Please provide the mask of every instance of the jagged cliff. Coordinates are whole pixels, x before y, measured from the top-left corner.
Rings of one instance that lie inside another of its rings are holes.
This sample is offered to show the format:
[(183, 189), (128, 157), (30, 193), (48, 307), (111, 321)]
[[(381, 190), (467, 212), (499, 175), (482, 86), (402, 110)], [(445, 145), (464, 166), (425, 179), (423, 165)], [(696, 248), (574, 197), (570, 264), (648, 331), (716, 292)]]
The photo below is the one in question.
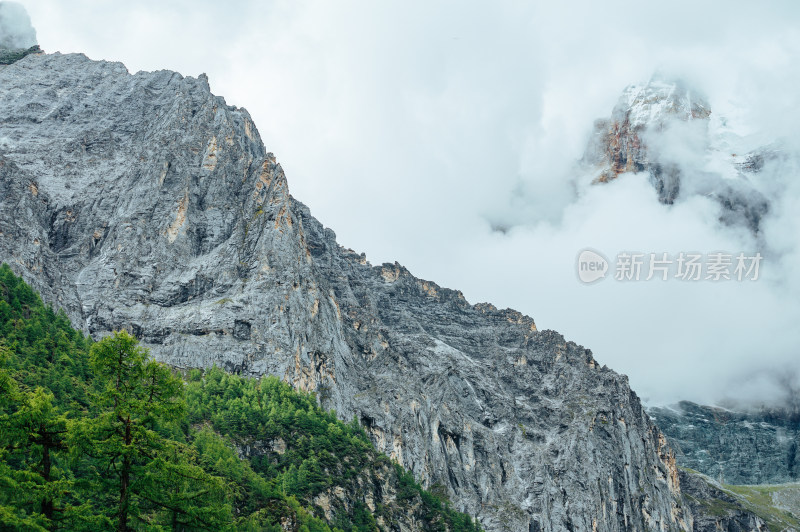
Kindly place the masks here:
[(460, 293), (416, 278), (398, 264), (370, 265), (364, 256), (338, 246), (334, 233), (315, 220), (308, 209), (289, 195), (285, 176), (273, 156), (265, 151), (250, 115), (210, 93), (207, 81), (165, 71), (130, 75), (122, 64), (92, 61), (82, 55), (31, 55), (0, 70), (0, 257), (55, 305), (64, 308), (74, 323), (96, 337), (123, 327), (138, 335), (159, 359), (182, 368), (216, 365), (244, 375), (275, 374), (301, 389), (318, 391), (322, 403), (346, 418), (359, 417), (377, 447), (410, 469), (426, 485), (442, 483), (458, 508), (478, 516), (488, 530), (670, 530), (691, 528), (692, 519), (681, 496), (677, 468), (665, 439), (652, 423), (624, 377), (597, 363), (589, 351), (550, 331), (538, 332), (532, 319), (513, 311), (468, 303)]

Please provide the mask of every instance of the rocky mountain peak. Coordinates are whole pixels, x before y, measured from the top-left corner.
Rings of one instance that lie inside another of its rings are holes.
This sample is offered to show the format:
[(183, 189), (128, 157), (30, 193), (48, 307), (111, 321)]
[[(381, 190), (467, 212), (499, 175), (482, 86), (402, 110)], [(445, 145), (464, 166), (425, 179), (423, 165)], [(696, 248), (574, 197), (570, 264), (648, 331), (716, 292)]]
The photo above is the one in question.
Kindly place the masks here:
[[(744, 154), (731, 153), (730, 133), (711, 127), (712, 108), (701, 94), (684, 83), (655, 75), (647, 82), (626, 87), (608, 118), (597, 120), (581, 161), (593, 185), (607, 183), (626, 173), (645, 173), (656, 192), (661, 203), (672, 204), (683, 197), (702, 195), (716, 200), (722, 207), (720, 219), (725, 223), (743, 225), (758, 233), (760, 220), (769, 211), (769, 200), (759, 190), (755, 177), (764, 167), (764, 161), (776, 159), (774, 147), (766, 147)], [(674, 153), (693, 153), (695, 158), (688, 161)]]
[(583, 162), (596, 170), (595, 183), (604, 183), (617, 178), (620, 174), (630, 172), (649, 172), (652, 183), (658, 192), (660, 201), (664, 203), (673, 203), (680, 190), (679, 170), (675, 165), (660, 161), (655, 151), (650, 148), (647, 133), (662, 130), (672, 121), (708, 120), (711, 113), (710, 104), (680, 81), (669, 81), (659, 76), (655, 76), (646, 83), (630, 85), (625, 89), (612, 111), (610, 118), (597, 120), (594, 126), (594, 131), (583, 157)]

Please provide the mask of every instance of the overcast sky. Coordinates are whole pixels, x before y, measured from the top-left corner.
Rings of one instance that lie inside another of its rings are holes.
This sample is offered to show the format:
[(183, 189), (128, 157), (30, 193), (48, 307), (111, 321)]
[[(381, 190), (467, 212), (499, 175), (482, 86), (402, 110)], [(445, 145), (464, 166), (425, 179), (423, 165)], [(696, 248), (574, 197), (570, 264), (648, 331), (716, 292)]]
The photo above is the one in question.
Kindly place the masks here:
[[(594, 120), (608, 115), (626, 84), (647, 80), (656, 69), (678, 76), (706, 94), (715, 115), (734, 118), (751, 143), (781, 138), (785, 146), (796, 147), (800, 69), (800, 5), (796, 2), (502, 2), (245, 1), (157, 0), (126, 3), (82, 0), (32, 0), (24, 2), (46, 52), (83, 52), (93, 59), (122, 60), (130, 71), (170, 69), (192, 76), (207, 72), (213, 92), (250, 111), (269, 150), (274, 152), (287, 174), (291, 192), (338, 235), (340, 244), (366, 253), (372, 264), (397, 260), (418, 276), (462, 291), (471, 303), (487, 301), (532, 315), (540, 329), (551, 328), (592, 349), (600, 362), (629, 375), (634, 389), (648, 401), (663, 402), (686, 398), (710, 402), (742, 394), (759, 399), (781, 393), (775, 374), (790, 382), (798, 365), (800, 284), (794, 281), (800, 192), (787, 171), (772, 177), (779, 203), (766, 223), (767, 238), (757, 243), (746, 230), (719, 226), (716, 203), (698, 198), (665, 208), (642, 176), (626, 176), (617, 182), (576, 193), (570, 186)], [(588, 246), (613, 256), (620, 251), (766, 251), (761, 280), (753, 283), (620, 283), (609, 279), (588, 287), (578, 282), (575, 272), (576, 253)]]

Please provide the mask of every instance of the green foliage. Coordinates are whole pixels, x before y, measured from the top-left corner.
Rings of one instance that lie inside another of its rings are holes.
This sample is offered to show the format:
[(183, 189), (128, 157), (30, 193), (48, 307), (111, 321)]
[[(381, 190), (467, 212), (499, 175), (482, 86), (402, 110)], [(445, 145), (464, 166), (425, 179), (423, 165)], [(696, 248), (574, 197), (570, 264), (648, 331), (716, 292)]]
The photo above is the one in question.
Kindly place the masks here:
[(40, 47), (37, 45), (26, 49), (6, 49), (4, 48), (0, 49), (0, 65), (10, 65), (30, 54), (41, 52)]
[[(315, 395), (299, 393), (276, 378), (248, 379), (227, 374), (219, 369), (189, 371), (184, 383), (170, 368), (155, 361), (130, 334), (120, 331), (96, 343), (71, 327), (63, 312), (55, 312), (5, 265), (0, 266), (0, 530), (222, 530), (279, 531), (288, 527), (305, 532), (374, 531), (382, 521), (391, 526), (401, 516), (414, 511), (430, 530), (480, 530), (468, 516), (452, 511), (441, 489), (438, 496), (424, 491), (408, 472), (373, 450), (368, 437), (355, 419), (347, 425), (318, 407)], [(374, 485), (378, 475), (397, 486), (398, 498), (392, 505), (378, 504), (373, 513), (366, 504), (362, 484)], [(323, 494), (338, 502), (331, 494), (342, 487), (351, 496), (347, 504), (335, 503), (330, 524), (314, 500)]]
[(89, 343), (83, 336), (72, 329), (63, 313), (56, 313), (43, 305), (39, 296), (11, 272), (5, 264), (0, 269), (0, 489), (0, 528), (31, 530), (53, 529), (65, 525), (83, 512), (84, 506), (72, 496), (73, 484), (65, 454), (65, 441), (67, 429), (66, 405), (78, 407), (86, 404), (87, 347)]
[(116, 495), (113, 499), (107, 498), (102, 505), (110, 510), (105, 516), (118, 530), (127, 530), (140, 524), (149, 528), (158, 525), (174, 528), (221, 529), (230, 521), (230, 507), (225, 503), (226, 485), (221, 478), (206, 473), (196, 462), (196, 453), (186, 444), (171, 438), (171, 431), (184, 415), (183, 382), (164, 365), (153, 360), (131, 335), (123, 331), (114, 334), (93, 345), (90, 351), (90, 361), (98, 391), (92, 395), (93, 414), (74, 421), (70, 427), (70, 445), (72, 452), (82, 459), (81, 465), (93, 492)]
[(49, 306), (44, 306), (39, 296), (4, 264), (0, 268), (0, 343), (5, 344), (8, 353), (13, 355), (8, 358), (8, 369), (16, 382), (30, 389), (39, 386), (51, 392), (56, 403), (65, 407), (81, 409), (88, 407), (87, 384), (91, 378), (87, 353), (91, 340), (72, 328), (68, 319), (62, 311), (56, 312)]
[(412, 474), (397, 464), (393, 464), (399, 480), (398, 498), (405, 499), (421, 499), (424, 517), (430, 524), (429, 530), (444, 531), (448, 530), (471, 531), (481, 531), (479, 524), (473, 521), (470, 516), (454, 511), (450, 506), (449, 499), (442, 493), (444, 488), (438, 485), (437, 493), (424, 490), (415, 480)]
[(230, 375), (217, 368), (211, 368), (202, 379), (189, 382), (187, 388), (187, 398), (190, 422), (194, 424), (209, 421), (216, 431), (243, 442), (257, 435), (258, 439), (273, 446), (286, 446), (285, 452), (266, 453), (252, 458), (252, 468), (267, 478), (275, 478), (284, 493), (300, 497), (312, 496), (358, 476), (367, 464), (372, 447), (360, 426), (342, 424), (332, 412), (326, 412), (318, 408), (314, 396), (299, 394), (286, 384), (271, 376), (258, 380)]
[[(270, 481), (270, 488), (280, 494), (293, 497), (312, 505), (315, 496), (329, 492), (336, 487), (347, 487), (349, 491), (357, 491), (358, 479), (368, 474), (374, 476), (383, 470), (383, 476), (394, 478), (397, 488), (397, 507), (377, 509), (374, 516), (362, 501), (356, 501), (348, 508), (340, 508), (335, 513), (334, 525), (343, 530), (372, 531), (378, 529), (376, 518), (380, 514), (388, 523), (394, 519), (393, 512), (406, 513), (418, 511), (430, 530), (478, 531), (480, 527), (471, 518), (452, 509), (441, 485), (437, 496), (418, 485), (411, 474), (396, 464), (389, 466), (388, 458), (375, 452), (365, 432), (355, 419), (347, 425), (338, 420), (335, 413), (321, 410), (314, 395), (298, 393), (287, 384), (272, 376), (256, 380), (228, 374), (218, 368), (212, 368), (203, 374), (195, 373), (190, 374), (187, 390), (188, 417), (191, 424), (204, 426), (226, 436), (233, 446), (251, 449), (250, 463), (253, 471)], [(373, 485), (376, 478), (368, 478)]]

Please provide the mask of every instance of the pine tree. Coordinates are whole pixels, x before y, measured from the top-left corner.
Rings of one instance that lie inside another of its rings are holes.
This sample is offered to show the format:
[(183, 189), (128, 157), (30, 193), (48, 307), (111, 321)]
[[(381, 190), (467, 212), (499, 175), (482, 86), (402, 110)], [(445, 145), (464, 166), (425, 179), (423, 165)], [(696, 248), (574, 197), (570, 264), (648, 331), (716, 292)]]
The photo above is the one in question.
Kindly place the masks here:
[(90, 361), (99, 391), (93, 398), (96, 414), (73, 423), (72, 442), (93, 472), (91, 493), (116, 493), (110, 503), (113, 510), (108, 517), (119, 532), (131, 531), (133, 520), (148, 527), (164, 524), (178, 530), (187, 528), (223, 529), (226, 521), (230, 522), (230, 508), (224, 501), (224, 482), (206, 473), (194, 463), (194, 458), (188, 446), (167, 437), (184, 414), (183, 383), (166, 366), (155, 361), (134, 337), (123, 331), (116, 333), (91, 346)]
[(22, 473), (29, 473), (22, 485), (27, 501), (38, 506), (38, 510), (49, 523), (64, 509), (56, 506), (59, 494), (69, 489), (70, 481), (58, 475), (55, 455), (63, 453), (66, 449), (67, 418), (53, 406), (53, 395), (41, 387), (21, 395), (21, 403), (10, 419), (8, 436), (16, 442), (16, 448), (26, 454), (27, 469)]
[[(40, 489), (45, 482), (41, 482), (42, 478), (28, 466), (26, 453), (30, 450), (31, 441), (35, 436), (29, 437), (24, 420), (32, 417), (23, 412), (20, 416), (19, 400), (24, 397), (18, 385), (4, 366), (11, 352), (0, 342), (0, 529), (46, 531), (50, 520), (44, 514), (48, 510), (52, 518), (52, 496), (31, 497), (46, 490)], [(50, 406), (44, 393), (38, 393), (36, 400), (30, 402), (40, 406), (39, 411)], [(9, 459), (14, 451), (21, 451), (26, 454), (15, 460), (17, 467), (12, 467), (9, 463)], [(49, 477), (50, 473), (49, 455), (44, 451), (42, 461), (47, 464), (43, 476)], [(38, 498), (40, 508), (31, 508)]]

